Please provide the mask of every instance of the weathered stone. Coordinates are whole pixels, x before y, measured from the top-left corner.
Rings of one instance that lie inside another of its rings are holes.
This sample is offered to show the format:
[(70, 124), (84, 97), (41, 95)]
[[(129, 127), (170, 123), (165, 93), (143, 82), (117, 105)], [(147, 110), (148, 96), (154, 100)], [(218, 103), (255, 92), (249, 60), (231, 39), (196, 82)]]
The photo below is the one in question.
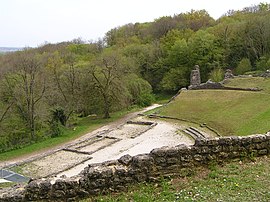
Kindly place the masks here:
[(131, 156), (128, 154), (123, 156), (119, 159), (118, 160), (119, 162), (124, 165), (129, 165), (130, 164), (132, 160), (132, 156)]
[(14, 187), (14, 192), (9, 192), (5, 194), (0, 194), (0, 202), (14, 201), (38, 201), (42, 200), (51, 201), (73, 201), (90, 195), (94, 195), (106, 193), (113, 191), (117, 191), (124, 190), (126, 186), (131, 183), (148, 181), (153, 179), (157, 180), (161, 176), (167, 176), (178, 175), (185, 176), (191, 174), (195, 166), (199, 166), (206, 165), (213, 161), (220, 162), (228, 160), (238, 160), (243, 158), (254, 157), (258, 155), (266, 155), (270, 153), (270, 132), (265, 135), (256, 135), (245, 137), (224, 137), (207, 140), (198, 140), (193, 146), (180, 145), (171, 148), (167, 147), (152, 150), (150, 154), (143, 154), (132, 157), (128, 156), (123, 157), (116, 161), (110, 161), (98, 164), (93, 164), (89, 166), (77, 176), (73, 178), (59, 179), (52, 185), (50, 181), (34, 180), (27, 185), (20, 193)]
[(54, 198), (59, 198), (57, 199), (61, 198), (65, 198), (66, 194), (65, 196), (65, 191), (61, 190), (56, 190), (52, 192), (51, 197)]
[(202, 161), (203, 159), (202, 155), (196, 154), (198, 155), (194, 155), (194, 160), (197, 161)]
[(177, 157), (177, 156), (179, 149), (180, 148), (173, 147), (168, 149), (167, 149), (166, 153), (166, 157), (168, 158), (173, 157)]
[(205, 139), (198, 138), (196, 139), (195, 140), (195, 144), (193, 145), (197, 146), (200, 146), (207, 145), (207, 140)]
[(206, 146), (202, 146), (201, 148), (200, 146), (200, 152), (199, 153), (205, 154), (210, 152), (210, 148)]
[(117, 176), (124, 177), (127, 175), (126, 169), (123, 167), (116, 167), (115, 171), (115, 175)]
[(212, 152), (217, 153), (221, 151), (222, 151), (222, 146), (216, 145), (218, 146), (214, 146), (210, 149), (212, 149)]
[(227, 69), (224, 76), (224, 79), (229, 79), (234, 78), (234, 76), (232, 72), (232, 70), (228, 69)]
[(168, 157), (167, 162), (169, 165), (174, 164), (180, 163), (178, 162), (180, 161), (176, 158), (169, 158)]
[(268, 154), (268, 150), (266, 149), (261, 149), (263, 150), (258, 150), (258, 155), (264, 155)]
[(190, 80), (190, 85), (192, 86), (196, 86), (201, 84), (200, 71), (199, 66), (197, 65), (195, 65), (193, 70), (191, 71)]
[(178, 151), (178, 155), (186, 154), (190, 152), (190, 148), (183, 144), (179, 144), (181, 145), (178, 145), (174, 148), (177, 148)]
[(52, 189), (55, 190), (65, 190), (66, 188), (65, 180), (64, 182), (62, 179), (60, 179), (56, 180), (56, 182), (52, 185)]
[(40, 198), (43, 199), (47, 199), (49, 198), (49, 194), (52, 187), (51, 183), (48, 181), (43, 181), (45, 182), (41, 182), (40, 185)]
[(270, 78), (270, 70), (266, 70), (266, 72), (264, 72), (261, 76), (266, 78)]
[(168, 147), (163, 147), (155, 149), (154, 149), (149, 153), (154, 156), (160, 156), (158, 157), (165, 156), (166, 155), (166, 151), (170, 148)]
[(152, 165), (154, 161), (154, 159), (149, 155), (145, 154), (141, 154), (141, 155), (134, 156), (132, 159), (132, 166), (133, 166), (141, 168), (146, 167), (150, 168), (150, 165)]
[(260, 142), (262, 143), (257, 143), (256, 145), (256, 149), (259, 150), (264, 149), (268, 147), (268, 143), (266, 142)]
[(192, 160), (192, 156), (190, 155), (184, 155), (180, 157), (180, 160), (184, 162), (190, 162)]
[(158, 158), (154, 158), (156, 164), (158, 165), (166, 163), (166, 158), (164, 157), (156, 157)]

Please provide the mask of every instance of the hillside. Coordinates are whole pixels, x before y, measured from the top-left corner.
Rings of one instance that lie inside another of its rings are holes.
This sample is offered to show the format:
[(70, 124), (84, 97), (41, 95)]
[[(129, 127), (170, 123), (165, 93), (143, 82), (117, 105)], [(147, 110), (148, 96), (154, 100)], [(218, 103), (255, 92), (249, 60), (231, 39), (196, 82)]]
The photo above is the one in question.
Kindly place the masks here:
[(240, 135), (247, 135), (259, 133), (264, 133), (270, 130), (270, 125), (269, 121), (270, 111), (269, 101), (270, 97), (270, 79), (258, 78), (235, 78), (227, 82), (225, 86), (238, 87), (258, 87), (264, 89), (259, 92), (216, 90), (207, 90), (185, 91), (181, 92), (180, 96), (177, 97), (175, 101), (163, 108), (160, 113), (162, 115), (170, 116), (206, 124), (220, 132), (223, 136)]
[(23, 48), (11, 47), (0, 47), (0, 53), (12, 52), (21, 50)]

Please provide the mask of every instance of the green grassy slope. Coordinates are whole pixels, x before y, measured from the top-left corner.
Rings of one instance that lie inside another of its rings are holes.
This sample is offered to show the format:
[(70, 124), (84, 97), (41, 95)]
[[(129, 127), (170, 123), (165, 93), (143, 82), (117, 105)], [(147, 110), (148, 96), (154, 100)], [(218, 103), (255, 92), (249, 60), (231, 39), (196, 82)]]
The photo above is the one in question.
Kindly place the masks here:
[(257, 92), (238, 91), (216, 90), (200, 90), (183, 92), (177, 97), (175, 101), (165, 107), (161, 110), (160, 114), (163, 115), (186, 119), (199, 122), (204, 123), (217, 130), (224, 136), (235, 135), (247, 135), (259, 133), (264, 133), (270, 130), (270, 79), (256, 78), (236, 78), (229, 81), (226, 86), (247, 88), (248, 87), (258, 87), (263, 89), (263, 91)]

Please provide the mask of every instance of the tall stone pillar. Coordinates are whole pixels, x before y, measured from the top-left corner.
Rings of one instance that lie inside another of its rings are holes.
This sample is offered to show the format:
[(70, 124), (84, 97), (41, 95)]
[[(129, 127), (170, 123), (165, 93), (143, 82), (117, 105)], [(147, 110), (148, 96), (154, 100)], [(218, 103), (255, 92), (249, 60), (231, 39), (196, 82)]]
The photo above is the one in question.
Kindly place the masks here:
[(190, 80), (190, 86), (197, 86), (201, 84), (200, 72), (199, 65), (195, 65), (193, 70), (191, 71)]

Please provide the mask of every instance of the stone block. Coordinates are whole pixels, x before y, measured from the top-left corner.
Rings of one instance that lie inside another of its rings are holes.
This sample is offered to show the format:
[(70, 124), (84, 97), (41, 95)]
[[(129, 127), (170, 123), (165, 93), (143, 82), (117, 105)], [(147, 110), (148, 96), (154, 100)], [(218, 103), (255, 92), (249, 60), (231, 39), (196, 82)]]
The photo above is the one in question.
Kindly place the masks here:
[(151, 156), (157, 156), (161, 157), (165, 156), (167, 151), (169, 148), (170, 147), (160, 147), (162, 148), (153, 149), (150, 153)]
[(167, 164), (171, 165), (174, 164), (178, 164), (179, 163), (179, 159), (177, 158), (167, 158)]
[(122, 156), (119, 160), (118, 158), (118, 162), (124, 165), (129, 165), (130, 164), (132, 160), (132, 156), (131, 156), (129, 154)]
[(258, 155), (267, 155), (268, 154), (268, 150), (266, 149), (261, 149), (263, 150), (258, 150)]

